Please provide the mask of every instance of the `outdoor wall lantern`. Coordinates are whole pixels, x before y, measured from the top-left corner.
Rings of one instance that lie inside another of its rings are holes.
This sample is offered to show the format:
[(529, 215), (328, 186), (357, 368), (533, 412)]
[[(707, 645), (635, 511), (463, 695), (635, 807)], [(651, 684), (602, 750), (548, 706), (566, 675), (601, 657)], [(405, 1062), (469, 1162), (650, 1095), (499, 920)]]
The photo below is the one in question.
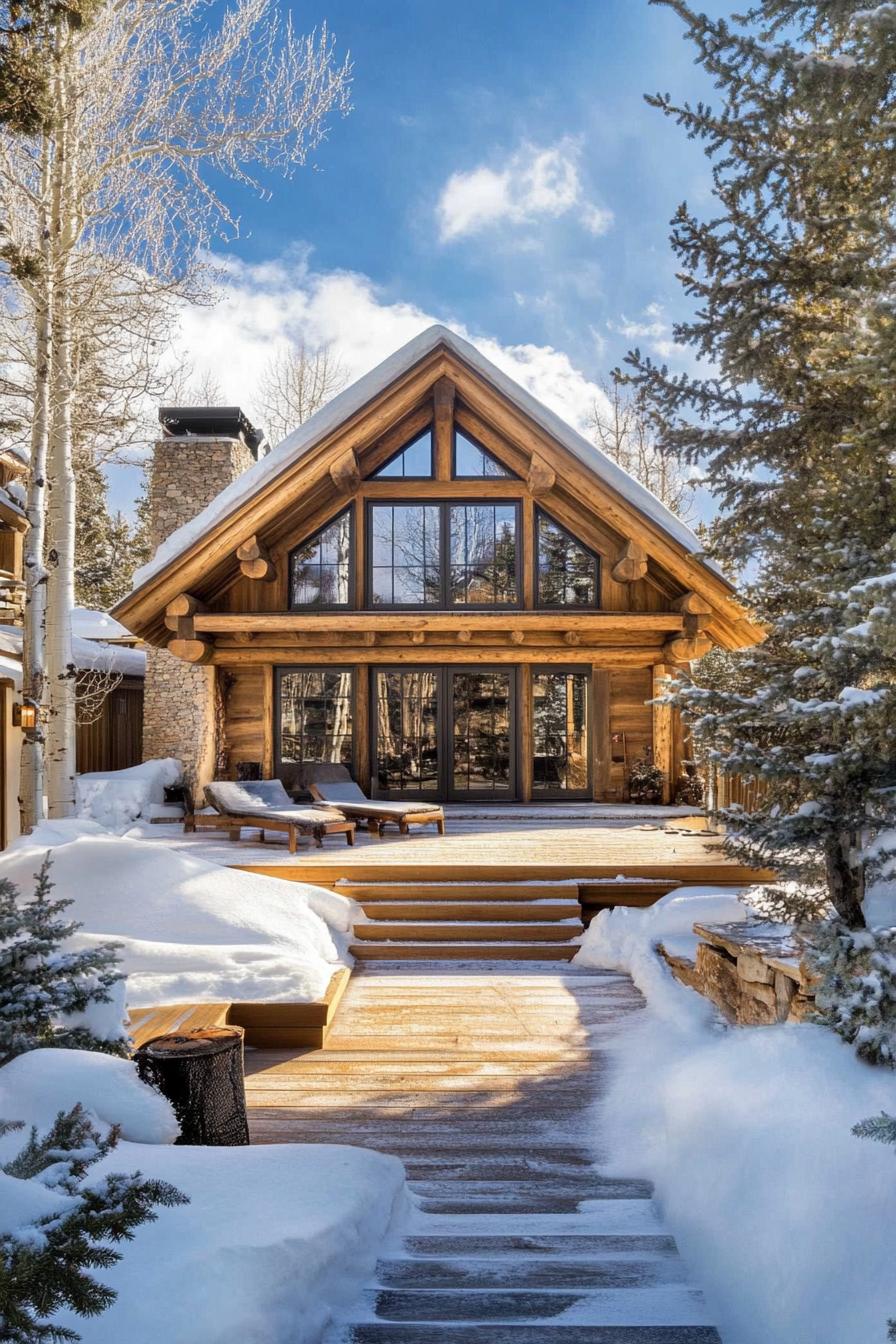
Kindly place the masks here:
[(37, 724), (37, 710), (35, 705), (27, 703), (14, 703), (12, 707), (12, 725), (27, 731), (35, 730)]

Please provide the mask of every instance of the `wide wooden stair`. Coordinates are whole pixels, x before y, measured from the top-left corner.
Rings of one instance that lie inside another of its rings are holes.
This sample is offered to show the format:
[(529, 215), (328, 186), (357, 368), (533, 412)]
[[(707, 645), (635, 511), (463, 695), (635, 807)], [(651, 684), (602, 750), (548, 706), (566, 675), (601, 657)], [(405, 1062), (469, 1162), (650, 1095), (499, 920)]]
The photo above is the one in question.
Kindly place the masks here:
[(398, 960), (406, 961), (483, 960), (570, 961), (578, 949), (574, 939), (584, 931), (576, 881), (408, 881), (382, 882), (342, 881), (334, 889), (360, 903), (369, 922), (356, 922), (351, 952), (359, 961)]

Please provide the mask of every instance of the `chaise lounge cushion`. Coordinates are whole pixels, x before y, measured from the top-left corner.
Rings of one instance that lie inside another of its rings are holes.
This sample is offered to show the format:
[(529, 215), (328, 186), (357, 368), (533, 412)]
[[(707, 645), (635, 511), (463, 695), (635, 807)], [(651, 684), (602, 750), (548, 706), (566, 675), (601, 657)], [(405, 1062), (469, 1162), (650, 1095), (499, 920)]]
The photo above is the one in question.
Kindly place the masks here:
[(291, 801), (280, 780), (269, 780), (238, 783), (230, 781), (216, 781), (206, 786), (206, 796), (210, 804), (222, 815), (259, 818), (259, 823), (265, 816), (280, 821), (290, 821), (300, 825), (314, 826), (340, 819), (341, 814), (333, 808), (316, 806), (297, 806)]
[[(325, 772), (330, 778), (322, 778), (316, 773), (312, 780), (313, 791), (320, 801), (338, 808), (344, 815), (397, 818), (407, 815), (419, 815), (427, 813), (442, 813), (441, 805), (412, 801), (376, 801), (368, 799), (360, 787), (343, 767), (332, 766)], [(339, 776), (334, 775), (338, 769), (344, 773)]]

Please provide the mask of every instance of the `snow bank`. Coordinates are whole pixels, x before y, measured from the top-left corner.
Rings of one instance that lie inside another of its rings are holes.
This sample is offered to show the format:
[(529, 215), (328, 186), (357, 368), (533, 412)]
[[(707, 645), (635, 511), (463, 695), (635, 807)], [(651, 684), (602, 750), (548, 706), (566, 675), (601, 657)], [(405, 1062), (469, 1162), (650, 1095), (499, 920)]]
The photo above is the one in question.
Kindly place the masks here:
[[(693, 923), (745, 922), (751, 913), (730, 887), (695, 886), (676, 889), (648, 908), (620, 907), (599, 912), (581, 938), (581, 948), (574, 959), (574, 965), (627, 971), (655, 1009), (675, 1013), (680, 1006), (682, 987), (670, 976), (653, 949), (661, 942), (677, 954), (692, 957), (698, 940), (693, 931)], [(701, 1001), (689, 991), (683, 991), (698, 1005)]]
[[(137, 1079), (133, 1064), (86, 1052), (39, 1050), (15, 1060), (0, 1071), (0, 1115), (44, 1128), (58, 1112), (80, 1099), (101, 1127), (118, 1122), (125, 1138), (111, 1154), (90, 1169), (89, 1181), (121, 1171), (167, 1180), (190, 1198), (190, 1205), (158, 1210), (158, 1221), (137, 1228), (133, 1242), (118, 1243), (122, 1261), (95, 1274), (119, 1295), (109, 1310), (93, 1320), (59, 1312), (53, 1324), (74, 1329), (86, 1344), (155, 1344), (215, 1344), (238, 1339), (250, 1344), (314, 1344), (336, 1308), (354, 1295), (371, 1274), (394, 1215), (403, 1208), (404, 1172), (398, 1159), (366, 1150), (339, 1146), (275, 1145), (241, 1148), (171, 1147), (171, 1117), (166, 1103)], [(16, 1227), (61, 1208), (63, 1197), (37, 1183), (8, 1178), (0, 1182), (1, 1224)], [(22, 1131), (0, 1137), (0, 1161), (19, 1151)]]
[[(224, 868), (162, 846), (102, 833), (95, 824), (67, 822), (49, 824), (16, 841), (0, 855), (0, 874), (28, 893), (46, 851), (52, 849), (54, 894), (74, 901), (68, 916), (84, 925), (71, 941), (78, 948), (100, 941), (118, 941), (129, 1005), (251, 999), (310, 1001), (322, 996), (336, 967), (348, 961), (346, 932), (350, 927), (354, 902), (314, 887)], [(115, 1004), (105, 1006), (106, 1016), (115, 1017)], [(102, 1017), (104, 1006), (98, 1004), (95, 1014)]]
[(886, 1320), (896, 1312), (892, 1272), (892, 1228), (896, 1222), (896, 1170), (891, 1149), (854, 1138), (849, 1131), (858, 1120), (885, 1110), (896, 1114), (896, 1075), (858, 1062), (852, 1049), (823, 1027), (795, 1024), (749, 1029), (724, 1028), (709, 1003), (674, 980), (652, 948), (685, 936), (694, 920), (718, 922), (750, 914), (729, 894), (694, 887), (677, 891), (646, 911), (617, 910), (600, 914), (586, 935), (579, 963), (629, 970), (647, 998), (649, 1010), (619, 1036), (614, 1077), (601, 1111), (601, 1146), (614, 1155), (608, 1173), (651, 1177), (664, 1215), (709, 1300), (711, 1314), (727, 1344), (763, 1344), (783, 1338), (821, 1344), (869, 1344), (886, 1339)]
[(151, 808), (163, 804), (165, 787), (178, 783), (182, 777), (182, 764), (174, 758), (162, 758), (114, 772), (88, 772), (77, 776), (75, 781), (76, 813), (79, 818), (94, 820), (106, 829), (121, 831), (131, 826), (138, 817), (150, 815)]
[[(79, 1102), (102, 1133), (118, 1123), (123, 1138), (137, 1144), (171, 1144), (178, 1137), (179, 1127), (170, 1104), (162, 1095), (140, 1081), (133, 1062), (97, 1052), (48, 1048), (31, 1051), (12, 1060), (0, 1070), (0, 1118), (23, 1120), (42, 1131), (49, 1128), (60, 1111), (69, 1111)], [(6, 1157), (21, 1146), (22, 1136), (20, 1132), (3, 1137), (1, 1150)]]

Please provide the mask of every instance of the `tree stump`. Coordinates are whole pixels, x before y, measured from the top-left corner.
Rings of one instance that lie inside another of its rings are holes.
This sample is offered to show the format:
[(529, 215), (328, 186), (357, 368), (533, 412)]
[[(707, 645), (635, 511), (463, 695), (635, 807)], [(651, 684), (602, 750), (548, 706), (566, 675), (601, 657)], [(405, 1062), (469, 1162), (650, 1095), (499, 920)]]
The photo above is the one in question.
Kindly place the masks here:
[(186, 1145), (231, 1146), (249, 1144), (245, 1099), (243, 1065), (243, 1029), (236, 1027), (210, 1027), (156, 1037), (138, 1049), (134, 1056), (140, 1078), (160, 1091), (171, 1103), (181, 1128), (181, 1134), (176, 1143)]

